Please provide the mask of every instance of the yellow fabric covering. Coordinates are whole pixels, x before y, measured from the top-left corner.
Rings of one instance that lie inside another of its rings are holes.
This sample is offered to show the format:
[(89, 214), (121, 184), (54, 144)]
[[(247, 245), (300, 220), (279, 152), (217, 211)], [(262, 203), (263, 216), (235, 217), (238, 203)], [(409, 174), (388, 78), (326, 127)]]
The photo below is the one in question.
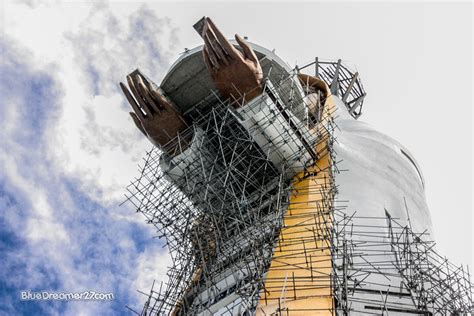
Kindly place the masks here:
[(321, 131), (331, 118), (335, 105), (327, 87), (321, 80), (313, 77), (306, 77), (301, 81), (312, 83), (316, 86), (324, 85), (328, 96), (325, 103), (321, 122), (315, 127), (323, 137), (318, 143), (317, 150), (319, 159), (316, 164), (305, 174), (299, 174), (294, 178), (289, 207), (284, 217), (284, 224), (274, 251), (271, 264), (265, 282), (265, 288), (260, 297), (256, 315), (332, 315), (333, 305), (331, 282), (332, 261), (331, 256), (331, 209), (333, 201), (332, 180), (332, 161), (328, 149), (329, 134)]

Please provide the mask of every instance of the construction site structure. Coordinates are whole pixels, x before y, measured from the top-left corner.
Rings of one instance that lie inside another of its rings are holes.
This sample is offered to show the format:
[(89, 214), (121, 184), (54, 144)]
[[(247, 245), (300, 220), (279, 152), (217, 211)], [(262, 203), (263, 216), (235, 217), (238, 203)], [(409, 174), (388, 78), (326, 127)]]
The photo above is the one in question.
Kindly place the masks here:
[[(127, 198), (156, 229), (168, 248), (172, 261), (166, 282), (153, 286), (139, 315), (467, 315), (472, 313), (472, 284), (468, 269), (454, 265), (436, 252), (432, 238), (432, 226), (424, 192), (424, 180), (419, 166), (405, 147), (359, 120), (366, 94), (358, 74), (340, 62), (316, 59), (305, 65), (291, 68), (273, 52), (256, 44), (252, 44), (264, 72), (265, 84), (262, 95), (239, 107), (232, 106), (232, 101), (220, 99), (202, 59), (201, 47), (186, 51), (172, 66), (160, 85), (162, 91), (192, 123), (188, 130), (169, 140), (167, 154), (154, 147), (144, 157), (139, 177), (129, 184)], [(190, 146), (180, 146), (184, 139), (192, 139)], [(309, 102), (316, 94), (318, 103)]]

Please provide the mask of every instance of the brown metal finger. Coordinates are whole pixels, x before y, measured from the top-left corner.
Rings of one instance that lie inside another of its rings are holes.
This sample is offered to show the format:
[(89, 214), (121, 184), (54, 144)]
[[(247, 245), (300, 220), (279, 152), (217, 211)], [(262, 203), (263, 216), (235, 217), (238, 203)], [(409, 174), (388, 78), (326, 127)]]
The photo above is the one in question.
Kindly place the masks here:
[(132, 78), (129, 74), (127, 77), (127, 81), (131, 91), (138, 103), (145, 113), (147, 115), (151, 115), (152, 114), (141, 95), (138, 91)]
[(144, 83), (146, 88), (150, 92), (149, 95), (152, 99), (154, 101), (154, 105), (158, 107), (161, 111), (162, 107), (162, 99), (156, 97), (155, 93), (160, 88), (152, 81), (138, 69), (135, 71), (137, 72)]
[(236, 40), (242, 48), (244, 52), (246, 58), (256, 63), (259, 63), (257, 56), (256, 57), (255, 53), (252, 48), (240, 35), (236, 34), (235, 33), (235, 38)]
[(212, 67), (211, 69), (215, 70), (216, 72), (219, 68), (219, 65), (215, 56), (207, 47), (208, 46), (204, 46), (204, 55), (205, 53), (211, 63)]
[(214, 70), (212, 64), (206, 51), (205, 46), (203, 49), (203, 59), (207, 67), (210, 71), (213, 71)]
[(223, 48), (216, 38), (216, 37), (212, 29), (208, 28), (206, 33), (204, 35), (204, 40), (207, 47), (214, 52), (218, 60), (222, 60), (223, 63), (227, 65), (229, 63), (227, 59), (229, 57), (225, 52)]
[(130, 93), (127, 87), (121, 82), (120, 81), (120, 86), (129, 103), (132, 107), (132, 108), (138, 117), (140, 119), (144, 119), (144, 115), (139, 106), (133, 97)]
[(176, 111), (169, 101), (157, 90), (153, 89), (152, 91), (151, 89), (151, 95), (152, 95), (154, 99), (158, 100), (158, 103), (160, 107), (160, 110), (167, 110), (167, 112), (171, 108)]
[(135, 90), (137, 91), (140, 96), (140, 102), (141, 100), (145, 111), (145, 112), (151, 116), (153, 116), (153, 115), (155, 111), (153, 108), (153, 102), (149, 103), (149, 98), (147, 98), (147, 89), (140, 89), (140, 83), (141, 81), (143, 85), (143, 80), (141, 80), (141, 77), (138, 70), (137, 70), (135, 74), (130, 76), (132, 78)]
[(141, 77), (142, 76), (137, 75), (138, 88), (139, 92), (145, 97), (146, 101), (150, 107), (150, 109), (157, 113), (161, 110), (161, 105), (156, 102), (153, 99), (150, 94), (150, 91), (146, 86)]
[(241, 58), (241, 55), (240, 55), (238, 50), (233, 46), (217, 27), (210, 18), (207, 18), (207, 21), (214, 33), (221, 46), (227, 55), (231, 58), (237, 59)]

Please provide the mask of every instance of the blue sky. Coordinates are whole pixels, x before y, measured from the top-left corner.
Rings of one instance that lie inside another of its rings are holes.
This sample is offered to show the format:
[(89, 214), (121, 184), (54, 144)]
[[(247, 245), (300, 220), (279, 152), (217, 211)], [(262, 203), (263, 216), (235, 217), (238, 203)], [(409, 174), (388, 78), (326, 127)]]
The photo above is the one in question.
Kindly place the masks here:
[[(442, 253), (460, 264), (472, 259), (472, 96), (467, 92), (472, 90), (472, 49), (466, 38), (472, 39), (472, 10), (464, 6), (434, 5), (392, 5), (358, 4), (348, 5), (325, 3), (298, 5), (299, 15), (289, 13), (295, 6), (283, 3), (272, 5), (272, 15), (267, 15), (268, 4), (255, 4), (250, 11), (242, 4), (154, 2), (146, 5), (129, 2), (100, 1), (96, 2), (20, 1), (6, 0), (0, 6), (2, 33), (0, 40), (0, 197), (0, 315), (106, 315), (129, 314), (124, 305), (140, 310), (144, 299), (136, 290), (147, 291), (154, 280), (164, 280), (169, 258), (150, 225), (127, 204), (120, 206), (126, 186), (138, 173), (137, 165), (150, 146), (131, 122), (128, 114), (129, 108), (116, 84), (137, 66), (158, 83), (184, 47), (192, 48), (202, 42), (191, 26), (203, 15), (212, 16), (229, 37), (236, 32), (249, 36), (251, 41), (276, 49), (278, 54), (292, 66), (296, 61), (305, 62), (317, 56), (334, 59), (341, 58), (351, 65), (357, 65), (368, 94), (362, 119), (406, 145), (415, 156), (423, 171), (427, 185), (428, 204), (432, 212), (436, 238)], [(25, 302), (19, 300), (20, 290), (91, 291), (114, 292), (115, 298), (112, 302)], [(456, 151), (456, 163), (464, 171), (446, 172), (446, 157), (444, 149), (448, 141)], [(457, 93), (432, 93), (441, 81), (445, 90)], [(445, 110), (427, 111), (433, 109), (444, 109), (448, 103), (451, 115), (447, 118)], [(329, 25), (339, 25), (328, 32), (319, 32)], [(337, 12), (337, 24), (332, 14), (315, 14), (319, 12)], [(242, 23), (244, 13), (249, 23)], [(313, 40), (316, 29), (319, 41)]]
[[(148, 248), (153, 249), (158, 243), (151, 239), (153, 231), (138, 221), (126, 221), (113, 218), (113, 212), (123, 212), (116, 203), (102, 203), (90, 197), (89, 192), (80, 184), (81, 178), (62, 173), (48, 152), (55, 149), (48, 144), (48, 129), (54, 124), (61, 107), (61, 84), (48, 71), (34, 69), (11, 42), (1, 42), (3, 58), (0, 70), (2, 74), (0, 87), (2, 96), (1, 107), (2, 128), (2, 141), (0, 145), (2, 164), (6, 170), (0, 174), (1, 238), (1, 251), (4, 258), (0, 272), (2, 298), (1, 309), (5, 315), (24, 314), (62, 314), (66, 311), (74, 311), (82, 302), (27, 302), (18, 300), (20, 290), (33, 290), (78, 291), (91, 290), (114, 293), (116, 299), (111, 302), (90, 302), (86, 309), (98, 309), (102, 314), (123, 314), (125, 304), (133, 305), (139, 303), (133, 292), (134, 280), (140, 272), (136, 270), (140, 256)], [(134, 214), (129, 208), (124, 207), (130, 214)]]
[[(0, 272), (0, 315), (109, 315), (130, 314), (125, 305), (140, 311), (144, 298), (136, 290), (148, 291), (153, 281), (163, 279), (167, 263), (166, 251), (154, 236), (154, 229), (128, 205), (119, 206), (129, 180), (138, 173), (139, 157), (151, 146), (140, 137), (128, 120), (127, 107), (117, 89), (117, 82), (135, 66), (133, 60), (150, 59), (149, 65), (158, 71), (168, 62), (158, 53), (161, 49), (154, 26), (162, 24), (155, 15), (138, 8), (128, 21), (120, 22), (108, 11), (99, 7), (84, 7), (83, 14), (86, 19), (78, 22), (82, 27), (62, 30), (53, 40), (58, 47), (32, 46), (7, 30), (0, 40), (2, 55), (0, 62), (0, 124), (1, 128), (0, 161), (2, 168), (0, 175), (0, 249), (2, 260)], [(115, 300), (101, 302), (23, 301), (19, 299), (21, 290), (79, 292), (90, 290), (114, 294)], [(109, 33), (115, 30), (124, 32), (122, 39), (116, 39), (108, 50), (103, 47)], [(25, 14), (39, 7), (21, 3), (14, 6)], [(73, 53), (62, 59), (57, 54), (62, 55), (67, 51)], [(121, 154), (127, 158), (106, 159)], [(130, 52), (132, 46), (140, 50)], [(95, 19), (97, 24), (86, 24)], [(122, 67), (115, 65), (119, 59)]]

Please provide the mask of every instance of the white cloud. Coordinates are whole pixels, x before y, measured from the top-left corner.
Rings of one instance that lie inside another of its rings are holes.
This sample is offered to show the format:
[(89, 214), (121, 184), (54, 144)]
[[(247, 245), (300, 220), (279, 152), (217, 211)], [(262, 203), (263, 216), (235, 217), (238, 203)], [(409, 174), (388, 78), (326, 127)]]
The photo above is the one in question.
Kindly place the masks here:
[(176, 50), (176, 38), (175, 29), (167, 18), (158, 17), (144, 6), (132, 11), (116, 13), (106, 3), (75, 3), (15, 5), (9, 2), (5, 7), (9, 13), (6, 18), (7, 34), (11, 37), (20, 41), (25, 47), (34, 52), (31, 58), (32, 64), (45, 66), (61, 84), (63, 96), (59, 113), (48, 130), (50, 154), (59, 169), (63, 169), (66, 174), (79, 177), (84, 185), (96, 199), (110, 203), (122, 198), (125, 184), (136, 174), (138, 158), (151, 146), (136, 129), (128, 116), (129, 109), (118, 87), (118, 82), (125, 80), (125, 75), (138, 67), (158, 81), (171, 62)]
[[(2, 89), (16, 89), (7, 93), (1, 104), (2, 142), (0, 149), (0, 163), (7, 168), (0, 178), (0, 185), (7, 185), (6, 191), (17, 199), (16, 206), (7, 208), (2, 216), (15, 236), (22, 240), (21, 248), (12, 250), (5, 268), (6, 272), (28, 262), (23, 275), (15, 284), (41, 288), (49, 284), (65, 290), (91, 289), (116, 291), (121, 302), (109, 303), (67, 304), (66, 314), (86, 315), (114, 313), (119, 303), (118, 312), (122, 312), (126, 303), (139, 310), (144, 299), (136, 290), (148, 291), (154, 278), (164, 277), (169, 258), (158, 240), (151, 238), (154, 228), (145, 224), (142, 216), (125, 207), (117, 207), (124, 198), (125, 186), (138, 173), (137, 165), (146, 150), (152, 147), (135, 128), (128, 115), (129, 109), (117, 87), (118, 81), (135, 68), (139, 67), (158, 81), (170, 63), (174, 48), (174, 29), (166, 18), (160, 18), (144, 7), (120, 13), (113, 12), (106, 4), (74, 3), (70, 4), (19, 3), (7, 2), (4, 7), (9, 14), (5, 16), (6, 36), (1, 43), (8, 54), (1, 62), (1, 67), (14, 70), (15, 78), (2, 78)], [(59, 313), (60, 307), (53, 304), (47, 307), (50, 314)], [(22, 90), (22, 85), (26, 85), (26, 95)]]
[(137, 270), (144, 272), (140, 274), (133, 284), (133, 287), (137, 289), (142, 289), (143, 292), (148, 293), (151, 288), (152, 284), (150, 284), (149, 279), (145, 276), (151, 275), (155, 276), (155, 286), (154, 291), (159, 291), (160, 283), (163, 282), (163, 288), (165, 288), (165, 283), (167, 280), (167, 268), (172, 266), (171, 258), (168, 254), (166, 250), (162, 249), (156, 246), (147, 248), (143, 253), (141, 253), (138, 259), (138, 263)]
[[(136, 173), (137, 160), (150, 145), (141, 136), (132, 123), (127, 113), (128, 109), (118, 88), (118, 81), (124, 80), (124, 76), (136, 67), (140, 67), (157, 79), (169, 62), (170, 49), (168, 45), (174, 43), (167, 37), (174, 32), (167, 20), (160, 19), (143, 7), (126, 17), (117, 17), (105, 5), (94, 8), (77, 29), (66, 31), (64, 37), (65, 49), (69, 50), (70, 58), (62, 68), (63, 72), (61, 76), (65, 92), (64, 107), (53, 134), (51, 145), (61, 150), (55, 151), (57, 163), (69, 173), (79, 175), (86, 186), (100, 188), (100, 192), (95, 192), (96, 197), (106, 201), (118, 200), (122, 195), (124, 186)], [(144, 36), (141, 32), (153, 35)]]

